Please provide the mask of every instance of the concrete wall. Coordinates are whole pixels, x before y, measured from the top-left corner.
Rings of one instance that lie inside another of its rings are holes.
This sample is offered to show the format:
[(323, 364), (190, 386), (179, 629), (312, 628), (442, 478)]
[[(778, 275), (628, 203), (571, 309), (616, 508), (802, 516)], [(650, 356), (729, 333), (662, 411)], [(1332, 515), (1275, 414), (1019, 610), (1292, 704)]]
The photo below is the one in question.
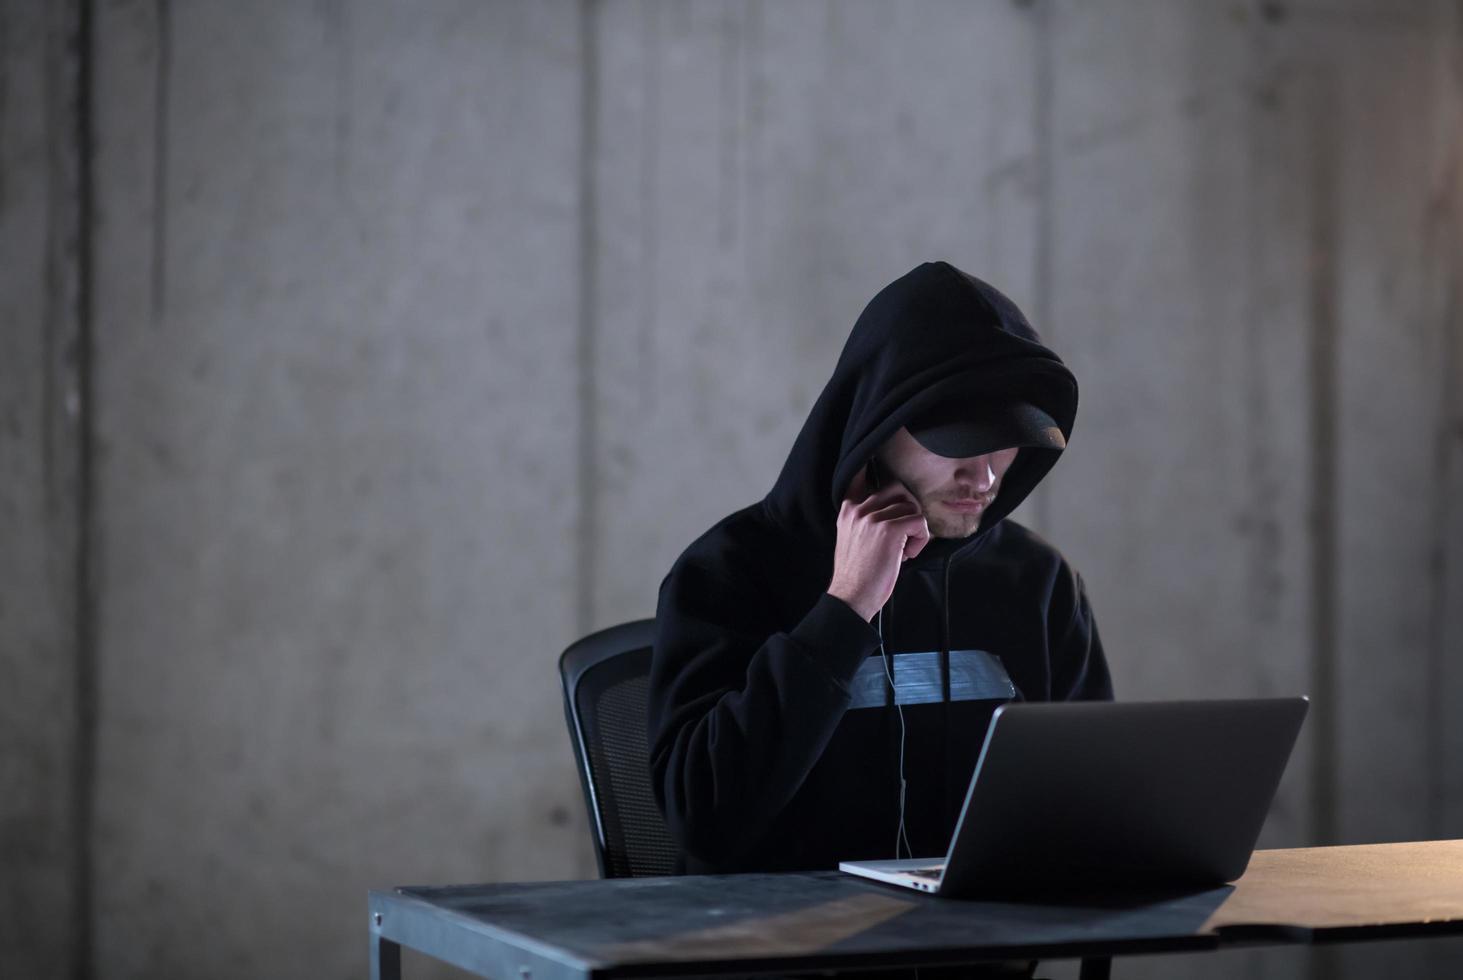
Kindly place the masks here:
[[(1, 263), (0, 458), (0, 656), (22, 692), (0, 751), (2, 849), (20, 871), (4, 889), (4, 950), (28, 975), (163, 976), (348, 976), (365, 968), (364, 889), (396, 883), (591, 876), (594, 868), (554, 682), (556, 653), (583, 631), (651, 613), (658, 579), (690, 537), (769, 487), (858, 310), (880, 286), (922, 260), (944, 256), (1010, 291), (1079, 375), (1084, 396), (1072, 450), (1019, 515), (1061, 544), (1088, 581), (1123, 698), (1311, 692), (1314, 711), (1262, 841), (1265, 846), (1463, 836), (1463, 675), (1463, 248), (1463, 12), (1448, 2), (845, 3), (119, 2), (57, 5), (9, 0), (0, 9)], [(1327, 952), (1265, 951), (1121, 962), (1121, 976), (1457, 975), (1463, 944), (1392, 944)]]
[(99, 8), (97, 136), (97, 412), (99, 528), (104, 552), (98, 632), (101, 699), (95, 839), (98, 972), (110, 975), (346, 975), (363, 967), (364, 890), (393, 882), (582, 875), (592, 871), (555, 683), (555, 654), (575, 637), (580, 35), (572, 5), (447, 4), (132, 4)]
[(77, 31), (75, 10), (46, 3), (0, 3), (0, 557), (0, 841), (0, 974), (18, 977), (71, 975), (81, 958), (87, 888), (84, 821), (91, 771), (85, 749), (91, 718), (84, 676), (84, 542), (80, 515), (86, 504), (81, 416), (83, 389), (80, 156), (77, 100), (80, 62), (70, 44)]
[(85, 725), (78, 697), (80, 598), (80, 509), (83, 505), (79, 375), (79, 185), (76, 99), (79, 61), (65, 43), (76, 34), (72, 11), (39, 4), (0, 4), (0, 554), (0, 674), (7, 689), (0, 712), (0, 865), (5, 868), (0, 890), (0, 970), (10, 976), (64, 976), (76, 967), (77, 918), (85, 906), (85, 846), (80, 819), (88, 767), (78, 748)]

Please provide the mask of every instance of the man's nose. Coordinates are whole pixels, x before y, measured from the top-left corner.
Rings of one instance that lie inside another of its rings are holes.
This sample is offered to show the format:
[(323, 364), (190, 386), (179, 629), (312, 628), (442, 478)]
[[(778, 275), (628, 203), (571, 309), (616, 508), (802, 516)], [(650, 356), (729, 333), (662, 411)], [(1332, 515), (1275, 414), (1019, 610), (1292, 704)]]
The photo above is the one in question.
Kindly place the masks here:
[(973, 483), (977, 492), (985, 493), (993, 488), (995, 481), (995, 476), (989, 456), (979, 456), (963, 460), (955, 474), (957, 480), (965, 479)]

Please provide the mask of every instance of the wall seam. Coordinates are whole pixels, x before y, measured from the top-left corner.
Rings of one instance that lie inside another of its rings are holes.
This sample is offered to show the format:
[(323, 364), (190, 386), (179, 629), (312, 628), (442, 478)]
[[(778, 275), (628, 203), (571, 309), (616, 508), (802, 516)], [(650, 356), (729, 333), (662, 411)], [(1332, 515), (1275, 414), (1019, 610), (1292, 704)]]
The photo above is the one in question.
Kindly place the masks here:
[(576, 347), (578, 429), (577, 450), (578, 516), (575, 547), (576, 637), (582, 637), (592, 629), (595, 618), (594, 577), (598, 558), (597, 523), (598, 497), (595, 482), (599, 435), (596, 415), (597, 391), (596, 363), (598, 319), (594, 308), (597, 294), (596, 260), (597, 232), (597, 205), (595, 169), (597, 162), (598, 25), (596, 0), (580, 0), (579, 18), (582, 52), (581, 56), (579, 195), (580, 216), (578, 317)]
[(151, 271), (151, 300), (154, 322), (165, 316), (167, 243), (168, 137), (169, 128), (168, 97), (171, 82), (172, 48), (171, 0), (156, 0), (155, 15), (157, 30), (156, 68), (154, 78), (154, 106), (153, 217)]
[[(1313, 804), (1312, 845), (1323, 846), (1338, 843), (1337, 664), (1337, 504), (1336, 500), (1338, 381), (1336, 278), (1338, 251), (1336, 216), (1337, 201), (1336, 78), (1326, 65), (1316, 65), (1312, 74), (1313, 89), (1309, 123), (1308, 272), (1307, 288), (1309, 411), (1312, 451), (1309, 459), (1311, 554), (1311, 703), (1309, 724), (1314, 737), (1310, 776)], [(1341, 961), (1334, 947), (1316, 947), (1308, 961), (1308, 974), (1315, 980), (1328, 980), (1336, 975)]]
[(95, 867), (94, 840), (97, 761), (97, 723), (99, 696), (97, 672), (97, 616), (95, 508), (94, 322), (94, 145), (92, 140), (94, 107), (94, 0), (78, 0), (76, 11), (76, 104), (74, 137), (77, 166), (75, 177), (76, 217), (75, 371), (78, 453), (75, 560), (76, 602), (76, 712), (77, 728), (75, 786), (77, 813), (75, 853), (77, 881), (76, 903), (77, 941), (73, 974), (80, 980), (89, 980), (95, 973)]
[[(1055, 203), (1053, 199), (1055, 178), (1054, 155), (1054, 11), (1050, 2), (1040, 2), (1034, 5), (1035, 39), (1033, 118), (1038, 194), (1036, 240), (1033, 259), (1034, 300), (1033, 311), (1036, 328), (1049, 347), (1054, 347), (1053, 304), (1051, 296), (1054, 282), (1054, 245)], [(1051, 491), (1047, 488), (1036, 495), (1033, 501), (1037, 526), (1046, 534), (1053, 534)]]
[(638, 191), (640, 202), (639, 262), (640, 309), (637, 333), (637, 349), (639, 364), (640, 407), (644, 416), (653, 419), (658, 402), (656, 352), (658, 293), (657, 269), (659, 252), (657, 199), (659, 166), (659, 123), (660, 101), (659, 81), (660, 35), (660, 7), (652, 3), (641, 6), (641, 80), (644, 92), (640, 130), (641, 155)]
[[(0, 134), (4, 133), (8, 116), (9, 102), (9, 82), (8, 71), (9, 31), (8, 10), (4, 4), (0, 4)], [(0, 214), (4, 213), (7, 201), (7, 178), (3, 159), (0, 159)]]
[(1317, 104), (1313, 106), (1310, 179), (1310, 271), (1308, 289), (1310, 329), (1310, 408), (1313, 449), (1310, 462), (1312, 506), (1312, 640), (1313, 728), (1316, 734), (1312, 774), (1315, 797), (1314, 843), (1321, 845), (1336, 843), (1337, 826), (1334, 810), (1338, 804), (1336, 726), (1336, 606), (1337, 574), (1336, 519), (1338, 368), (1336, 289), (1337, 242), (1336, 211), (1335, 81), (1329, 70), (1317, 69)]
[[(1430, 591), (1429, 602), (1428, 702), (1426, 723), (1429, 782), (1428, 836), (1445, 836), (1448, 819), (1450, 787), (1447, 736), (1449, 681), (1447, 588), (1451, 580), (1449, 532), (1454, 514), (1449, 490), (1455, 422), (1463, 412), (1454, 378), (1463, 362), (1459, 355), (1459, 336), (1463, 329), (1463, 275), (1457, 256), (1458, 196), (1460, 164), (1457, 126), (1444, 126), (1444, 164), (1435, 203), (1428, 209), (1426, 267), (1430, 276), (1441, 277), (1440, 368), (1433, 450), (1432, 535), (1428, 558)], [(1435, 33), (1441, 46), (1439, 75), (1449, 79), (1449, 52), (1458, 52), (1463, 22), (1463, 2), (1454, 8), (1455, 24), (1442, 23)]]

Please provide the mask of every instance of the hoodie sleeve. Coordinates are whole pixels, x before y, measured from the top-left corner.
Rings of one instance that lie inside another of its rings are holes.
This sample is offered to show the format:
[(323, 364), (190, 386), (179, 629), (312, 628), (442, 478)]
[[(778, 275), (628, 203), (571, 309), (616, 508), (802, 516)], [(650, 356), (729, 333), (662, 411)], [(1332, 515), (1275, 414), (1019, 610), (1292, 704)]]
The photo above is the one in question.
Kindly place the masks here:
[(757, 844), (820, 758), (850, 702), (849, 683), (861, 663), (878, 648), (877, 632), (843, 602), (824, 593), (793, 628), (782, 632), (767, 623), (767, 604), (752, 587), (725, 582), (702, 568), (683, 562), (662, 583), (657, 611), (653, 661), (648, 690), (648, 729), (652, 784), (668, 826), (684, 850), (710, 865), (726, 867)]
[(1055, 701), (1096, 700), (1114, 700), (1111, 678), (1091, 605), (1081, 576), (1063, 561), (1051, 610), (1055, 628), (1051, 629), (1051, 670), (1052, 684), (1051, 699)]

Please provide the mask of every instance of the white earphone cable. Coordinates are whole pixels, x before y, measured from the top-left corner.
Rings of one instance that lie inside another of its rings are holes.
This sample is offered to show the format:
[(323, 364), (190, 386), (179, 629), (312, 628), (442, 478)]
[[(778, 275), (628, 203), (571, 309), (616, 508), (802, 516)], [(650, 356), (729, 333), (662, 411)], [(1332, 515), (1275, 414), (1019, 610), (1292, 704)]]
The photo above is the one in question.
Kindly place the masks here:
[(913, 857), (913, 852), (907, 837), (905, 822), (905, 811), (907, 784), (905, 773), (905, 753), (906, 731), (902, 707), (899, 703), (895, 681), (891, 667), (891, 658), (884, 647), (882, 626), (883, 612), (882, 607), (876, 616), (881, 658), (890, 687), (894, 694), (894, 702), (900, 726), (899, 773), (899, 821), (896, 836), (895, 858)]

